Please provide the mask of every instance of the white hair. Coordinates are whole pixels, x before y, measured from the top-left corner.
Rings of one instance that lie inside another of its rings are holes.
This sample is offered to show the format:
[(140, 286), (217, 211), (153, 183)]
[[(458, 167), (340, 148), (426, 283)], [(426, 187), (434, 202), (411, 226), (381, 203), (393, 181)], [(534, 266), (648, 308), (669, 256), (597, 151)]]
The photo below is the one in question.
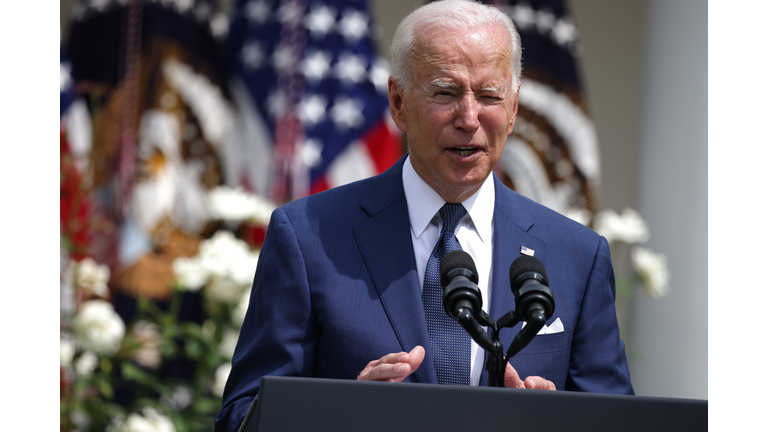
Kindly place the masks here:
[(412, 59), (411, 55), (416, 41), (419, 36), (433, 29), (442, 29), (451, 31), (472, 29), (488, 25), (499, 25), (506, 29), (509, 35), (511, 43), (510, 47), (513, 91), (517, 92), (522, 69), (521, 61), (522, 49), (519, 35), (512, 21), (507, 14), (492, 6), (483, 4), (470, 0), (440, 0), (418, 7), (403, 19), (396, 30), (391, 47), (393, 77), (398, 84), (408, 91), (412, 85)]

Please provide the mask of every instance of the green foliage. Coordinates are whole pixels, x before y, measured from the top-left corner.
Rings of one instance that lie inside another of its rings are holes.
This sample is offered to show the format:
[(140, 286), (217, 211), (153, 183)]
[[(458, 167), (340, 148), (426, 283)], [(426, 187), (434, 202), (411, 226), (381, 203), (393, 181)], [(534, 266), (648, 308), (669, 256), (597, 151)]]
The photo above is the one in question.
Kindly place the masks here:
[[(193, 322), (179, 322), (178, 313), (182, 292), (175, 289), (167, 310), (163, 310), (153, 301), (138, 299), (136, 318), (128, 325), (119, 351), (114, 355), (101, 357), (91, 369), (83, 367), (93, 355), (78, 348), (70, 366), (63, 365), (62, 394), (60, 409), (61, 431), (110, 431), (111, 425), (149, 407), (168, 417), (178, 432), (210, 431), (221, 406), (221, 396), (213, 391), (217, 368), (230, 361), (219, 349), (225, 328), (237, 330), (230, 320), (232, 305), (220, 304), (207, 309), (218, 312), (205, 318), (208, 331), (204, 331), (203, 325)], [(158, 354), (158, 364), (141, 364), (138, 355), (140, 351), (147, 348), (148, 341), (135, 334), (138, 327), (155, 329), (157, 337), (152, 346)], [(185, 379), (173, 377), (173, 365), (180, 361), (193, 365), (193, 375)], [(118, 402), (120, 394), (124, 400), (126, 393), (130, 395), (128, 404)], [(67, 333), (65, 320), (63, 334)]]

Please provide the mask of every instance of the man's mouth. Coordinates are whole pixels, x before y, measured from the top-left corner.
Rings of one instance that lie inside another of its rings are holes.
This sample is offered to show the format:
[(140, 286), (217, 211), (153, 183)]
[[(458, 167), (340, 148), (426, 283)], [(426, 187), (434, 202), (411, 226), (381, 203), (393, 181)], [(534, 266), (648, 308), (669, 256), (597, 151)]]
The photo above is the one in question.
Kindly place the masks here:
[(470, 156), (472, 154), (478, 150), (476, 147), (456, 147), (451, 149), (452, 151), (456, 152), (459, 156), (464, 157)]

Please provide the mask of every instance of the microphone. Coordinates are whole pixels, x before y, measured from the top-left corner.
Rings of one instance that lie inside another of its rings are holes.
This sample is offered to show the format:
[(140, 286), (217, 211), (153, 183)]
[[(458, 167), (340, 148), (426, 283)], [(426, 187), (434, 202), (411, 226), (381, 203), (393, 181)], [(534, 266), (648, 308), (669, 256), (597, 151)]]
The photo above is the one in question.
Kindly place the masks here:
[(462, 250), (455, 250), (447, 254), (442, 258), (440, 266), (441, 284), (444, 290), (444, 306), (446, 313), (454, 319), (458, 319), (460, 308), (468, 309), (472, 316), (476, 317), (478, 312), (482, 310), (482, 299), (480, 291), (477, 285), (478, 279), (476, 267), (473, 260), (469, 254)]
[(440, 269), (441, 284), (444, 290), (443, 301), (446, 313), (458, 322), (478, 345), (492, 352), (500, 352), (502, 347), (496, 345), (486, 332), (481, 325), (494, 326), (494, 322), (482, 309), (482, 297), (477, 283), (478, 279), (477, 271), (473, 260), (469, 254), (462, 250), (455, 250), (445, 255), (441, 260)]
[(554, 312), (555, 304), (552, 292), (548, 287), (548, 281), (544, 267), (540, 260), (531, 256), (521, 256), (514, 261), (510, 267), (510, 278), (511, 288), (516, 301), (516, 310), (524, 321), (537, 321), (543, 317), (544, 321), (550, 318)]
[(510, 278), (511, 288), (515, 299), (516, 311), (520, 318), (528, 324), (516, 335), (507, 352), (506, 359), (510, 359), (523, 348), (528, 345), (545, 324), (547, 319), (551, 317), (555, 307), (553, 294), (548, 287), (548, 281), (543, 264), (537, 258), (529, 256), (521, 256), (514, 261), (510, 267)]

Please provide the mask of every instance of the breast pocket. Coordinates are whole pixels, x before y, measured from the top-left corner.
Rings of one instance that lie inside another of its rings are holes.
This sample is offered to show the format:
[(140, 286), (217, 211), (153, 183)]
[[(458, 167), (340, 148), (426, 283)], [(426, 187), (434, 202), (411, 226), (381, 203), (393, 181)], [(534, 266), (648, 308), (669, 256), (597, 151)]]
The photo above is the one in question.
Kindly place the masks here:
[[(558, 390), (563, 390), (569, 366), (570, 351), (572, 336), (572, 329), (566, 329), (562, 332), (538, 335), (524, 348), (513, 357), (510, 362), (518, 373), (521, 379), (531, 376), (540, 376), (553, 382)], [(509, 347), (505, 346), (505, 350)]]

